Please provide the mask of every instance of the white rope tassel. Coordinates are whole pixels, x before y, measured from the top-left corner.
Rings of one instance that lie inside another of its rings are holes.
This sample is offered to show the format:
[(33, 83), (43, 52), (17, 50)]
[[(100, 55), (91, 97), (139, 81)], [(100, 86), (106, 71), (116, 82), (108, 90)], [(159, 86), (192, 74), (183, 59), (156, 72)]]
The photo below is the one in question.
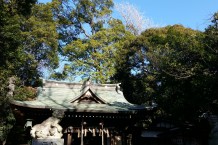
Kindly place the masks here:
[(88, 129), (84, 129), (84, 136), (87, 136)]
[(99, 136), (103, 136), (102, 135), (103, 130), (101, 129), (100, 128), (99, 135)]
[(96, 135), (94, 127), (92, 131), (93, 135), (93, 136), (97, 136)]
[(107, 137), (109, 138), (110, 137), (109, 133), (109, 129), (107, 129), (106, 132)]
[(78, 128), (78, 138), (82, 137), (81, 136), (81, 132)]

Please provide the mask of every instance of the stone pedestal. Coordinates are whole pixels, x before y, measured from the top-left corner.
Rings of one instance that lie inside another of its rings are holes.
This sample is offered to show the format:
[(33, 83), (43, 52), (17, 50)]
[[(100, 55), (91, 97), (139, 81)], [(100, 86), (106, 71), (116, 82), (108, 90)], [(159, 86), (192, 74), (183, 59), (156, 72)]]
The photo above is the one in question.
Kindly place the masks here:
[(32, 145), (64, 145), (64, 139), (32, 139)]

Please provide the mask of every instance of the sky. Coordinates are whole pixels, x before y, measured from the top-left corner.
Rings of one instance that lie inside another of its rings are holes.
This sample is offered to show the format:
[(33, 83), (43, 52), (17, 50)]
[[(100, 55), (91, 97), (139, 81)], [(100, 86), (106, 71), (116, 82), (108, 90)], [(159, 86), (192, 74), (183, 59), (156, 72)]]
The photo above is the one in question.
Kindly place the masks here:
[[(154, 24), (161, 26), (180, 24), (186, 27), (198, 30), (204, 31), (205, 28), (210, 24), (210, 20), (213, 14), (217, 11), (218, 11), (218, 0), (114, 0), (115, 3), (126, 2), (127, 2), (133, 5), (143, 14), (145, 18), (148, 18), (152, 20)], [(39, 0), (39, 2), (49, 2), (52, 0)]]

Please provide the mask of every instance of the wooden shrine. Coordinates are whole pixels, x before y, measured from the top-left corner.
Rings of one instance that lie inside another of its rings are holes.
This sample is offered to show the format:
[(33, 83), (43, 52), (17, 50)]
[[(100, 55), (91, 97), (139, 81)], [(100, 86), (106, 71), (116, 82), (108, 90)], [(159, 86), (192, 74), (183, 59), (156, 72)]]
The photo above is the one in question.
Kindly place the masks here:
[[(89, 80), (83, 83), (73, 83), (47, 80), (43, 80), (43, 86), (38, 88), (37, 99), (30, 101), (12, 101), (11, 104), (14, 114), (18, 122), (28, 127), (34, 128), (34, 125), (42, 123), (46, 124), (45, 120), (52, 117), (52, 116), (57, 118), (56, 126), (52, 123), (50, 123), (51, 128), (47, 134), (43, 134), (47, 137), (51, 138), (55, 136), (55, 131), (52, 135), (52, 132), (61, 128), (58, 135), (64, 140), (64, 145), (130, 145), (134, 144), (137, 145), (137, 140), (134, 139), (137, 134), (135, 129), (134, 131), (134, 125), (140, 120), (146, 119), (151, 115), (153, 108), (152, 106), (146, 106), (131, 104), (125, 98), (120, 88), (119, 84), (92, 84)], [(46, 135), (51, 132), (50, 136)], [(46, 131), (46, 127), (42, 127)]]

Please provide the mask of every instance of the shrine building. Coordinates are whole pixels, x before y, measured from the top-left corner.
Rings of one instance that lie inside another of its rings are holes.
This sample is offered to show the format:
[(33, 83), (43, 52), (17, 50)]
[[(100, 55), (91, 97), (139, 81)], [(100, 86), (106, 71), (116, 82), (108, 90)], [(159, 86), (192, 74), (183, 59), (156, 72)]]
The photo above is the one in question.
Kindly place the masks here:
[[(125, 98), (120, 88), (119, 84), (96, 84), (86, 81), (83, 83), (73, 83), (47, 80), (43, 80), (43, 86), (38, 88), (37, 98), (30, 101), (19, 101), (13, 100), (11, 103), (11, 107), (17, 121), (27, 127), (33, 128), (39, 124), (43, 124), (41, 128), (45, 133), (40, 130), (33, 133), (34, 139), (56, 139), (55, 131), (61, 128), (59, 133), (64, 145), (137, 145), (137, 130), (134, 129), (136, 123), (147, 118), (152, 115), (153, 110), (152, 106), (137, 105), (129, 103)], [(54, 124), (50, 124), (51, 128), (54, 132), (50, 131), (47, 134), (45, 120), (52, 116), (60, 119), (56, 129)], [(40, 136), (40, 131), (44, 136)]]

